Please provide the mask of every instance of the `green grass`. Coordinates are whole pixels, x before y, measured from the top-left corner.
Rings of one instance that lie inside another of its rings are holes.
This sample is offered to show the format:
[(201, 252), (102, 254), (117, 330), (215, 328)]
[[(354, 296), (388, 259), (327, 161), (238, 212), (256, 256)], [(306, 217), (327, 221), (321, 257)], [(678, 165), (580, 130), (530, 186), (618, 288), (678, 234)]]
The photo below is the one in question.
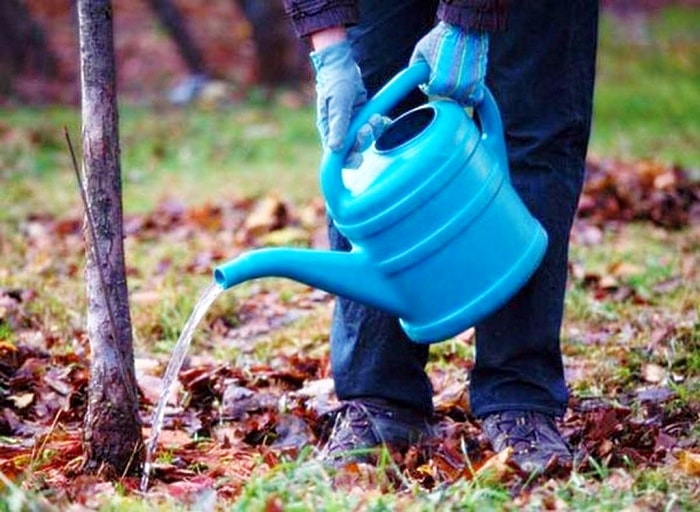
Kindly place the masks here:
[[(317, 171), (320, 152), (313, 122), (313, 113), (308, 109), (292, 109), (279, 106), (261, 107), (243, 105), (225, 107), (215, 111), (195, 109), (157, 111), (140, 107), (122, 107), (120, 114), (121, 162), (124, 209), (127, 214), (149, 211), (158, 203), (168, 199), (175, 199), (185, 204), (214, 203), (231, 198), (254, 196), (276, 191), (292, 200), (304, 200), (318, 194)], [(0, 212), (0, 219), (23, 218), (28, 212), (58, 214), (81, 207), (74, 173), (64, 138), (63, 126), (68, 128), (75, 147), (80, 148), (79, 113), (63, 106), (45, 109), (25, 108), (3, 111), (0, 131), (11, 132), (0, 154), (0, 178), (5, 186), (9, 208)]]
[(607, 16), (602, 19), (593, 130), (591, 148), (593, 152), (602, 155), (633, 158), (654, 158), (698, 169), (700, 165), (700, 60), (700, 9), (668, 8), (648, 20), (648, 41), (634, 43), (625, 38), (626, 30), (630, 29), (629, 22)]
[(315, 184), (320, 151), (311, 114), (308, 109), (292, 109), (276, 106), (270, 108), (241, 106), (205, 112), (195, 109), (155, 113), (138, 109), (127, 109), (124, 115), (122, 135), (125, 206), (129, 211), (141, 211), (151, 209), (155, 202), (171, 196), (188, 203), (217, 202), (232, 197), (258, 195), (276, 191), (293, 200), (307, 199), (319, 192)]

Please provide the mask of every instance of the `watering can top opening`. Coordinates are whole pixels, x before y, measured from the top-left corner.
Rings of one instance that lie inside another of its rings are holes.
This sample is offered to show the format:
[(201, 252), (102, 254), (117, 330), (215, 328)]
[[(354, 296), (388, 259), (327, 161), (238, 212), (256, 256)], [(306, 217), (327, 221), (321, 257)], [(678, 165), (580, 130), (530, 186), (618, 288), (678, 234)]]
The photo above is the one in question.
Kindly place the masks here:
[(469, 155), (479, 142), (480, 132), (474, 124), (465, 120), (463, 109), (452, 101), (441, 100), (412, 109), (395, 119), (370, 147), (362, 153), (362, 165), (356, 169), (342, 169), (343, 183), (354, 200), (353, 206), (357, 211), (360, 199), (376, 208), (380, 205), (393, 202), (399, 197), (404, 197), (447, 163), (455, 150)]
[(495, 101), (487, 89), (484, 101), (475, 110), (477, 119), (472, 119), (461, 105), (449, 99), (437, 99), (404, 113), (394, 120), (369, 148), (362, 153), (362, 163), (358, 169), (344, 169), (344, 160), (360, 127), (374, 114), (385, 114), (409, 92), (428, 79), (429, 69), (425, 63), (419, 63), (406, 68), (385, 85), (360, 111), (353, 120), (344, 149), (339, 152), (326, 151), (321, 167), (321, 185), (329, 213), (338, 227), (372, 223), (381, 218), (392, 218), (396, 215), (384, 215), (390, 210), (414, 208), (427, 199), (421, 188), (435, 189), (435, 181), (449, 182), (451, 174), (461, 169), (480, 143), (496, 144), (492, 151), (497, 157), (505, 160), (504, 146), (500, 147), (497, 139), (502, 139), (502, 125)]

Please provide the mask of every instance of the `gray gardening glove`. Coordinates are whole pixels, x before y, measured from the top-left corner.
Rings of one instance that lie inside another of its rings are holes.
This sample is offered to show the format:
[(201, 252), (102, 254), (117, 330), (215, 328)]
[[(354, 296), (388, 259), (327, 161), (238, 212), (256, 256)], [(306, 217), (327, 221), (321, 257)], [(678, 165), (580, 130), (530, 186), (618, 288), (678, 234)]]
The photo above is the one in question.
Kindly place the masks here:
[(471, 106), (479, 103), (483, 98), (483, 86), (486, 72), (489, 37), (488, 32), (466, 31), (459, 27), (441, 21), (417, 43), (410, 61), (412, 65), (415, 61), (425, 61), (429, 66), (431, 71), (428, 83), (423, 85), (422, 90), (428, 95), (432, 95), (449, 97), (464, 105)]
[[(317, 126), (323, 145), (333, 151), (342, 151), (352, 117), (367, 100), (367, 93), (362, 80), (359, 68), (353, 58), (350, 43), (346, 40), (311, 53), (311, 58), (316, 74), (317, 114)], [(375, 138), (379, 136), (388, 123), (388, 119), (376, 114), (359, 131), (345, 163), (348, 168), (357, 167), (361, 161), (360, 152), (367, 148)]]

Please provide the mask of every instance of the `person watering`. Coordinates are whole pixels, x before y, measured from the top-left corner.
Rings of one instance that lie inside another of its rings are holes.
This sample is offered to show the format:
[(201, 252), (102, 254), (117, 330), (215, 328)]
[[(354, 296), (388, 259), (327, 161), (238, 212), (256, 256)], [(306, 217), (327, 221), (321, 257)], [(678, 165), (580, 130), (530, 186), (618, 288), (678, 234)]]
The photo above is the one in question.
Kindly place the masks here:
[[(469, 107), (481, 102), (485, 82), (497, 100), (503, 118), (512, 182), (522, 199), (549, 234), (549, 245), (542, 264), (525, 286), (507, 304), (476, 326), (476, 356), (469, 383), (471, 411), (480, 421), (495, 451), (513, 448), (513, 461), (529, 472), (539, 472), (572, 462), (572, 453), (557, 428), (556, 419), (565, 413), (568, 397), (560, 345), (570, 231), (582, 186), (591, 123), (599, 4), (592, 0), (542, 0), (535, 2), (496, 0), (284, 0), (285, 10), (298, 36), (309, 40), (316, 80), (317, 126), (325, 148), (341, 151), (352, 116), (374, 93), (409, 62), (424, 61), (430, 66), (430, 78), (422, 88), (426, 95), (447, 96)], [(429, 347), (412, 342), (390, 314), (338, 296), (330, 333), (331, 366), (340, 407), (335, 411), (333, 428), (321, 454), (325, 461), (336, 467), (359, 457), (357, 450), (387, 444), (402, 447), (430, 434), (430, 419), (433, 412), (431, 383), (425, 371)], [(333, 250), (350, 251), (350, 243), (329, 223), (329, 238)], [(395, 109), (400, 112), (425, 102), (425, 96), (417, 90)]]

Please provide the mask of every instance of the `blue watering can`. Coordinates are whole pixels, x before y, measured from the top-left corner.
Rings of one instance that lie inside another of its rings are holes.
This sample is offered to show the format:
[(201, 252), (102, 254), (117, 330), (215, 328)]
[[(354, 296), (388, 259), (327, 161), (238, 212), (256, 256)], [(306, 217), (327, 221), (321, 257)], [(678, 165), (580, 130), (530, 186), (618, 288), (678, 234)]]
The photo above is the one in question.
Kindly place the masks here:
[(407, 67), (387, 83), (359, 112), (351, 124), (343, 152), (325, 152), (320, 169), (320, 181), (328, 212), (340, 232), (353, 244), (351, 252), (323, 251), (307, 249), (273, 248), (250, 251), (214, 269), (214, 279), (225, 289), (254, 278), (273, 276), (289, 278), (382, 309), (398, 317), (407, 335), (416, 342), (431, 343), (445, 340), (469, 328), (501, 306), (524, 285), (541, 262), (547, 245), (547, 234), (518, 197), (510, 181), (502, 124), (495, 100), (487, 89), (482, 103), (475, 108), (478, 125), (457, 102), (442, 98), (401, 114), (362, 155), (363, 161), (358, 169), (343, 169), (344, 161), (359, 129), (375, 114), (385, 114), (419, 84), (427, 82), (430, 70), (424, 62)]

